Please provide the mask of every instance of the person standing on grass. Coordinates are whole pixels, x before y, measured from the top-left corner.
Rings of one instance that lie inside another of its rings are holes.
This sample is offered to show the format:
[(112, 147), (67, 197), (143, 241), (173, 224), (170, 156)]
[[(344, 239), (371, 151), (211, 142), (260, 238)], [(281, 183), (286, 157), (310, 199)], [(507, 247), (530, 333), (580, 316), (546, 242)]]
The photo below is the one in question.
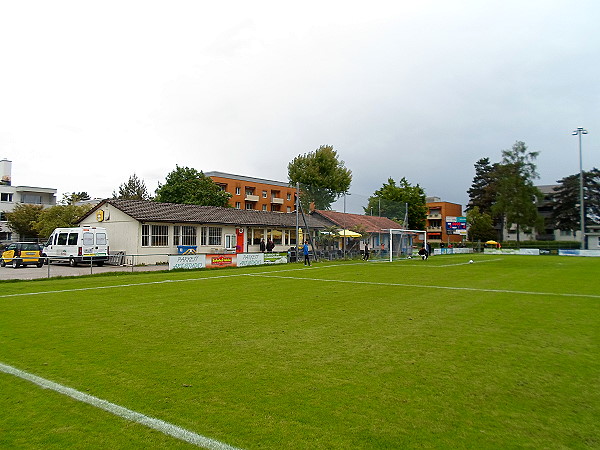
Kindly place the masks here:
[(266, 245), (264, 239), (265, 238), (261, 239), (259, 246), (260, 246), (260, 252), (264, 253), (266, 249)]
[(369, 259), (370, 254), (369, 252), (368, 243), (365, 244), (363, 260), (368, 261)]
[(304, 244), (303, 248), (304, 260), (304, 265), (307, 266), (305, 265), (311, 266), (309, 255), (309, 252), (308, 241), (305, 241)]

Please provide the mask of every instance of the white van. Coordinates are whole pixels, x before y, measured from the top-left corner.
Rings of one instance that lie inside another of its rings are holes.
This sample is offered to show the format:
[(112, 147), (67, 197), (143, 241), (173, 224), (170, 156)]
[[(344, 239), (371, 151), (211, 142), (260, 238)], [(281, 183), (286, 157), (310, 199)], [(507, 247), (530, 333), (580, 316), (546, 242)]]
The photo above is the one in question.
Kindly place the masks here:
[(49, 261), (63, 260), (68, 262), (73, 267), (82, 262), (90, 263), (91, 261), (101, 267), (108, 260), (109, 252), (109, 244), (106, 229), (101, 227), (81, 226), (83, 227), (65, 228), (56, 228), (53, 232), (44, 246), (43, 251), (43, 256), (48, 258)]

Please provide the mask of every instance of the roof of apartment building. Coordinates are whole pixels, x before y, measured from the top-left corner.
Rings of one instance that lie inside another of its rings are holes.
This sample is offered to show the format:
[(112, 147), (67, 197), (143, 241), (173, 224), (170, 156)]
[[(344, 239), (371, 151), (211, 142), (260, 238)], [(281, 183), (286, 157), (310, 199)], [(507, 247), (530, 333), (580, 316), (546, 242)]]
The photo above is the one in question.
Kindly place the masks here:
[(354, 227), (360, 226), (365, 228), (367, 232), (375, 233), (385, 229), (397, 229), (402, 228), (400, 224), (386, 217), (372, 216), (346, 213), (327, 210), (316, 210), (312, 212), (312, 216), (320, 216), (331, 222), (333, 224), (345, 229), (356, 228)]
[(209, 172), (205, 172), (204, 175), (208, 177), (216, 177), (225, 178), (247, 182), (264, 184), (273, 185), (284, 187), (293, 187), (289, 183), (278, 181), (257, 178), (232, 174), (216, 171)]
[[(79, 222), (83, 222), (87, 217), (94, 215), (97, 210), (107, 205), (111, 205), (136, 220), (143, 222), (194, 223), (204, 223), (251, 226), (267, 226), (296, 227), (296, 213), (288, 213), (238, 209), (223, 207), (162, 203), (152, 201), (105, 199), (89, 211)], [(307, 217), (308, 226), (319, 228), (330, 227), (331, 223), (320, 217)], [(303, 225), (302, 217), (299, 224)]]
[(556, 193), (555, 188), (557, 188), (561, 186), (558, 184), (553, 184), (551, 185), (540, 185), (536, 186), (544, 195)]

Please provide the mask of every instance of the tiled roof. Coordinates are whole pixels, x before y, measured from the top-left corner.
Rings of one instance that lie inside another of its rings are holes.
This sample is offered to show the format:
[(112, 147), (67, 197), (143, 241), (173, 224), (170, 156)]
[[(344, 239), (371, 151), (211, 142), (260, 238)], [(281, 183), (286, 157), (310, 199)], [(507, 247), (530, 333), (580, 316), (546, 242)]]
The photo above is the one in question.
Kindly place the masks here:
[[(105, 199), (88, 212), (79, 222), (83, 222), (86, 218), (94, 215), (96, 210), (100, 209), (106, 205), (111, 205), (136, 220), (143, 222), (189, 223), (202, 224), (219, 224), (239, 226), (267, 226), (292, 228), (296, 226), (296, 212), (286, 213), (252, 210), (245, 210), (221, 207), (177, 204), (138, 200), (127, 200)], [(308, 226), (312, 228), (324, 228), (334, 226), (347, 229), (359, 226), (365, 227), (367, 232), (379, 232), (384, 229), (396, 229), (401, 227), (398, 223), (390, 219), (382, 217), (343, 213), (332, 211), (317, 210), (310, 214), (305, 215)], [(300, 227), (304, 227), (304, 221), (301, 214), (298, 219)]]
[[(96, 210), (101, 209), (104, 205), (109, 204), (135, 219), (141, 222), (153, 222), (215, 224), (250, 226), (296, 227), (296, 214), (251, 210), (240, 210), (232, 208), (207, 206), (176, 204), (137, 200), (126, 200), (108, 199), (103, 201), (87, 213), (80, 221), (94, 214)], [(306, 216), (309, 227), (320, 228), (332, 226), (325, 218)], [(304, 225), (301, 215), (299, 221), (300, 227)]]
[(319, 215), (341, 228), (350, 229), (360, 225), (365, 228), (368, 233), (376, 233), (386, 229), (397, 229), (402, 228), (400, 224), (388, 218), (384, 217), (372, 216), (355, 214), (351, 214), (325, 210), (317, 210), (313, 212), (313, 216)]
[(209, 172), (205, 172), (204, 175), (211, 177), (216, 177), (225, 178), (233, 180), (272, 185), (283, 187), (294, 187), (287, 183), (283, 182), (252, 177), (233, 174), (226, 173), (217, 171), (213, 171)]

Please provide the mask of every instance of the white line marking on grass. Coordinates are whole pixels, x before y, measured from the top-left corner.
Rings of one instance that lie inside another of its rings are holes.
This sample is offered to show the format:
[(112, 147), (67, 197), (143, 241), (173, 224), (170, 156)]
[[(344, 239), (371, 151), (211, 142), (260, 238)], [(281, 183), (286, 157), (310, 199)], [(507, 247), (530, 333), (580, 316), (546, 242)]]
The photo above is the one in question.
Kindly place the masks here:
[[(202, 281), (221, 278), (242, 277), (254, 274), (242, 273), (237, 274), (217, 275), (202, 277), (176, 280), (170, 279), (160, 281), (122, 284), (117, 285), (97, 286), (82, 288), (77, 288), (47, 291), (29, 292), (9, 294), (0, 295), (0, 298), (4, 298), (26, 296), (63, 293), (98, 290), (119, 288), (143, 286), (164, 284), (169, 283), (177, 283), (197, 281)], [(283, 272), (315, 269), (310, 267), (308, 268), (303, 268), (285, 269), (276, 272), (278, 273)], [(263, 272), (259, 272), (259, 274), (267, 274), (275, 272), (273, 271), (267, 271)]]
[(198, 434), (180, 427), (158, 419), (144, 415), (107, 401), (59, 384), (18, 369), (11, 366), (0, 363), (0, 371), (20, 378), (31, 382), (45, 389), (50, 389), (61, 394), (66, 395), (74, 399), (106, 411), (127, 420), (138, 423), (178, 439), (203, 448), (214, 450), (237, 450), (237, 448), (213, 439)]
[(305, 277), (298, 278), (294, 277), (274, 275), (254, 274), (247, 274), (250, 276), (255, 276), (269, 278), (292, 279), (297, 281), (301, 280), (325, 282), (353, 284), (374, 285), (386, 286), (409, 287), (429, 289), (456, 290), (480, 292), (503, 293), (515, 294), (536, 295), (567, 297), (600, 298), (600, 295), (588, 294), (560, 293), (545, 292), (525, 291), (511, 290), (459, 287), (431, 285), (423, 285), (399, 283), (391, 283), (364, 281), (311, 278)]
[(206, 277), (175, 280), (170, 279), (152, 282), (132, 283), (128, 284), (101, 286), (96, 286), (84, 288), (78, 288), (58, 290), (46, 291), (30, 292), (10, 294), (0, 295), (0, 298), (14, 297), (36, 295), (63, 293), (107, 289), (153, 285), (169, 283), (173, 283), (195, 281), (208, 280), (218, 278), (225, 278), (246, 275), (244, 274), (231, 274), (229, 275), (223, 275)]

